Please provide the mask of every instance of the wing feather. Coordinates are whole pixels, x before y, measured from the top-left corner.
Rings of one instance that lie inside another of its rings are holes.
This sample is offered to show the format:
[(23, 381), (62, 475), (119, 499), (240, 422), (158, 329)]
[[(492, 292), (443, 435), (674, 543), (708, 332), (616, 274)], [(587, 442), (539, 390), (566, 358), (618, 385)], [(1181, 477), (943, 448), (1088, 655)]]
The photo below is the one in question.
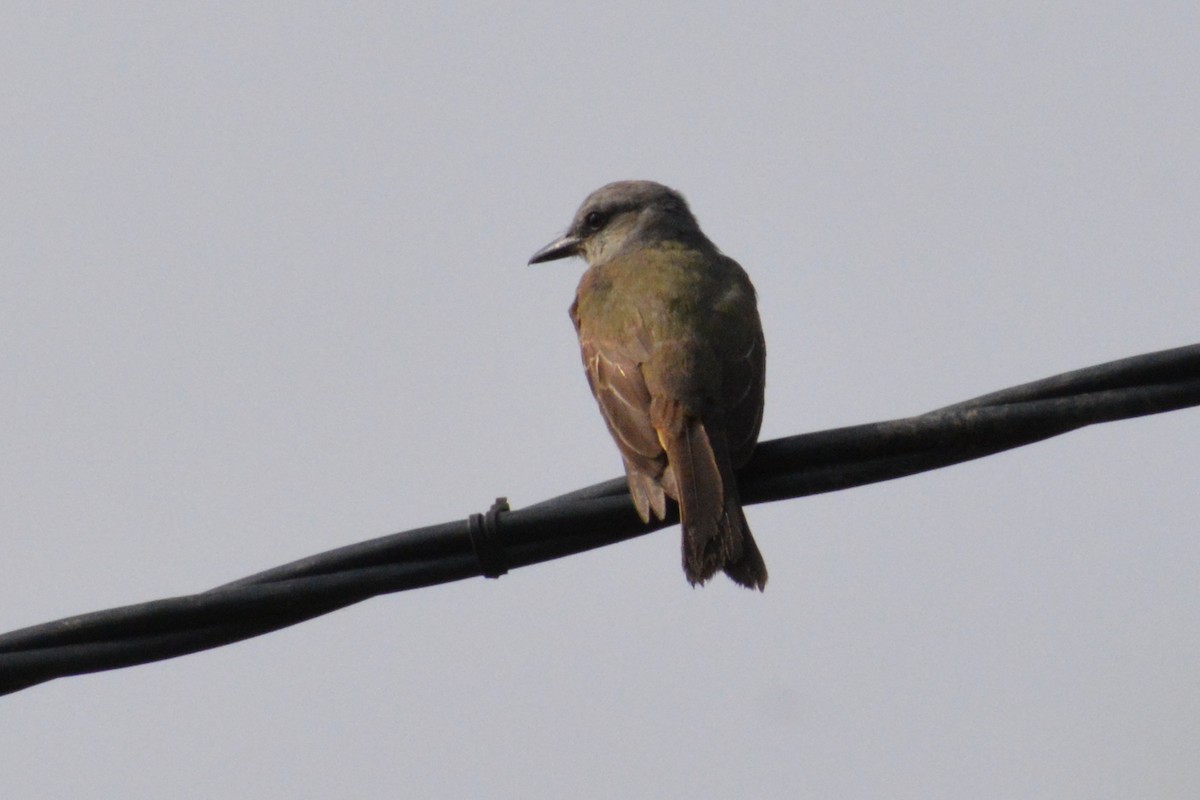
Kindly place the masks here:
[(581, 339), (581, 352), (589, 384), (625, 464), (629, 488), (640, 517), (648, 523), (651, 512), (661, 520), (666, 517), (666, 502), (661, 480), (666, 464), (666, 455), (650, 417), (651, 398), (639, 362), (614, 344)]

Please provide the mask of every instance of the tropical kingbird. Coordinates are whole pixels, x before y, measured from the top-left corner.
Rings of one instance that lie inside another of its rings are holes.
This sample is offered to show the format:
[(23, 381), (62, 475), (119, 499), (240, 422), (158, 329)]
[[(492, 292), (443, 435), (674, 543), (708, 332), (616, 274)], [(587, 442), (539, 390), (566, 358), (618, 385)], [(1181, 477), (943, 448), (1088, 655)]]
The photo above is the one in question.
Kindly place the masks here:
[(763, 589), (768, 578), (765, 564), (751, 533), (740, 503), (734, 471), (749, 459), (758, 437), (764, 408), (765, 345), (753, 287), (745, 271), (707, 239), (680, 193), (651, 181), (624, 181), (607, 185), (588, 195), (565, 234), (533, 255), (530, 264), (579, 255), (588, 263), (569, 312), (579, 337), (587, 380), (623, 458), (630, 493), (642, 521), (666, 518), (666, 496), (678, 501), (681, 519), (683, 571), (691, 584), (702, 583), (721, 570), (744, 587)]

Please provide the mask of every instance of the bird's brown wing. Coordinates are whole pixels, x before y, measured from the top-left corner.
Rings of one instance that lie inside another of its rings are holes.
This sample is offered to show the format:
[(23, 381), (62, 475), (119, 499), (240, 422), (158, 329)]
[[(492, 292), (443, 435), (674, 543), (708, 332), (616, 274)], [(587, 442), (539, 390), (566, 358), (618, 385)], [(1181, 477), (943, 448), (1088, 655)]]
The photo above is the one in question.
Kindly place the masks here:
[(630, 491), (639, 514), (643, 521), (649, 522), (651, 512), (661, 520), (666, 517), (666, 503), (660, 480), (666, 465), (666, 456), (650, 417), (651, 397), (640, 367), (645, 357), (636, 341), (632, 346), (602, 341), (581, 334), (581, 353), (589, 384), (612, 436), (624, 460)]

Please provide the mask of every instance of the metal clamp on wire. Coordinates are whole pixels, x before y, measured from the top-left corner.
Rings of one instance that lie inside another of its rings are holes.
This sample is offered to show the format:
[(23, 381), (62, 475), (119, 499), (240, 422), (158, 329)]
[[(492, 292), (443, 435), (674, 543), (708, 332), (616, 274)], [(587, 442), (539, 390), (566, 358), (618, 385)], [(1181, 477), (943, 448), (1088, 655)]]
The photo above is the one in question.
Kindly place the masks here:
[(474, 551), (480, 565), (482, 575), (488, 578), (498, 578), (509, 570), (504, 557), (504, 551), (500, 538), (498, 518), (499, 514), (510, 510), (507, 498), (499, 497), (486, 514), (472, 514), (469, 519), (469, 533)]

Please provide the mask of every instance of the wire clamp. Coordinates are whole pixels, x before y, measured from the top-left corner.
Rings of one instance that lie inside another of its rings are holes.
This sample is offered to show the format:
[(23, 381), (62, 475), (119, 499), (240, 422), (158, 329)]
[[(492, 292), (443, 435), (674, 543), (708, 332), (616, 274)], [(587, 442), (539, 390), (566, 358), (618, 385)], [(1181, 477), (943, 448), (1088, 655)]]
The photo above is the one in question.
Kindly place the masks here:
[(498, 497), (486, 514), (472, 514), (469, 519), (469, 533), (474, 551), (481, 568), (481, 572), (484, 577), (496, 579), (508, 572), (499, 530), (499, 514), (511, 510), (506, 497)]

